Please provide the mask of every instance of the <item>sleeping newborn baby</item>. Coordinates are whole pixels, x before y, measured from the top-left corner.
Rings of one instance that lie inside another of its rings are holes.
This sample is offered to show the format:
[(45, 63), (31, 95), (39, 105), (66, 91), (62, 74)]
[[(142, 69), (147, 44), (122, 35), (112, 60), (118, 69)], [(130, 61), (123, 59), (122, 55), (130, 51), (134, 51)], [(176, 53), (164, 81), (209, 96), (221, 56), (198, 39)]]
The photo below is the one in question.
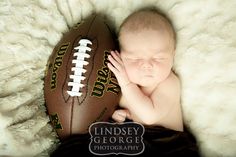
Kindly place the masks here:
[(120, 105), (121, 109), (118, 109), (113, 113), (112, 118), (118, 122), (124, 122), (126, 118), (142, 124), (150, 126), (155, 125), (178, 131), (183, 131), (183, 122), (180, 101), (180, 82), (178, 78), (172, 70), (173, 63), (175, 52), (175, 33), (172, 26), (165, 16), (164, 16), (154, 9), (147, 9), (135, 12), (128, 16), (122, 24), (119, 33), (120, 53), (117, 51), (112, 51), (110, 56), (108, 58), (110, 62), (108, 65), (109, 69), (115, 74), (121, 88), (122, 94), (120, 101)]

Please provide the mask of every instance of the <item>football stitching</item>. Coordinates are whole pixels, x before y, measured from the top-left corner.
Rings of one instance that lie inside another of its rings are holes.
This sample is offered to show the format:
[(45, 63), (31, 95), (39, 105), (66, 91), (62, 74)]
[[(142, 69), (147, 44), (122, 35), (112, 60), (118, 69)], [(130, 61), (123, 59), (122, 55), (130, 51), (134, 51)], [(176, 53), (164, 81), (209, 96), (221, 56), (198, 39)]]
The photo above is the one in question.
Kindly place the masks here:
[(77, 96), (81, 96), (82, 94), (80, 91), (85, 85), (81, 83), (85, 78), (86, 77), (82, 75), (86, 72), (86, 69), (84, 69), (84, 66), (89, 64), (89, 62), (84, 60), (87, 58), (90, 58), (90, 55), (86, 52), (90, 52), (91, 50), (91, 48), (87, 46), (89, 45), (87, 44), (92, 45), (92, 43), (90, 40), (86, 39), (81, 39), (79, 42), (79, 46), (78, 46), (74, 48), (76, 51), (73, 55), (76, 58), (72, 60), (72, 63), (76, 66), (74, 66), (70, 69), (75, 73), (72, 75), (70, 75), (70, 79), (73, 80), (68, 82), (68, 86), (72, 86), (71, 91), (67, 90), (67, 93), (72, 97)]
[[(90, 76), (91, 76), (94, 69), (94, 61), (96, 57), (95, 57), (97, 53), (92, 53), (91, 56), (90, 60), (91, 60), (90, 64), (91, 68), (90, 73), (89, 71), (88, 76), (85, 83), (86, 84), (84, 88), (85, 88), (85, 92), (83, 96), (82, 100), (79, 101), (79, 105), (83, 104), (83, 103), (87, 97), (89, 90), (89, 88), (92, 88), (89, 86), (89, 82), (91, 78)], [(96, 44), (98, 44), (97, 39), (93, 39), (92, 41), (93, 45), (93, 49), (92, 47), (93, 52), (96, 52), (97, 50), (98, 45)]]

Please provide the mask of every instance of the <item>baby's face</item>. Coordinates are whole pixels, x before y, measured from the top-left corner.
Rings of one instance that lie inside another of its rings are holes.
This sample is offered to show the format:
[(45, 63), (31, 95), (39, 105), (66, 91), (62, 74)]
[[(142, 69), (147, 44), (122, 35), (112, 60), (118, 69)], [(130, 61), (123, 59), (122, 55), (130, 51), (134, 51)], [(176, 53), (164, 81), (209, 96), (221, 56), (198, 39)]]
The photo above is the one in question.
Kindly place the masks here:
[(121, 50), (121, 57), (124, 63), (124, 65), (130, 81), (143, 87), (148, 87), (156, 85), (167, 78), (170, 73), (173, 64), (174, 52), (174, 46), (173, 41), (167, 32), (165, 31), (144, 30), (137, 33), (133, 33), (125, 32), (120, 36), (120, 43), (122, 47)]

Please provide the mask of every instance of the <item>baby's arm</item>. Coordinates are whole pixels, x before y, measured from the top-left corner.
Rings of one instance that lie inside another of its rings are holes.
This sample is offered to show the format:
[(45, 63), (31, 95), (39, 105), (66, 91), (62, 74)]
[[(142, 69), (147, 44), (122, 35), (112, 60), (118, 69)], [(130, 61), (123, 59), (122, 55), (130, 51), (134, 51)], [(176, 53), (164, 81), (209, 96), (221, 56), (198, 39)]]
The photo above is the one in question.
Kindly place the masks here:
[(144, 96), (141, 98), (142, 95), (135, 97), (136, 93), (136, 85), (132, 90), (132, 87), (126, 87), (122, 89), (121, 107), (127, 108), (130, 112), (131, 118), (134, 121), (139, 122), (143, 124), (150, 125), (158, 125), (175, 130), (182, 131), (183, 127), (182, 115), (180, 103), (180, 85), (177, 77), (171, 72), (170, 77), (158, 86), (153, 92), (150, 97), (144, 95), (139, 87), (137, 91), (140, 91)]
[(164, 112), (162, 114), (158, 108), (157, 104), (149, 97), (143, 94), (143, 93), (140, 89), (136, 84), (130, 83), (129, 85), (122, 87), (121, 87), (123, 99), (128, 100), (124, 102), (126, 103), (122, 103), (122, 106), (130, 111), (131, 116), (130, 116), (132, 120), (142, 123), (142, 124), (151, 125), (155, 123), (160, 119)]

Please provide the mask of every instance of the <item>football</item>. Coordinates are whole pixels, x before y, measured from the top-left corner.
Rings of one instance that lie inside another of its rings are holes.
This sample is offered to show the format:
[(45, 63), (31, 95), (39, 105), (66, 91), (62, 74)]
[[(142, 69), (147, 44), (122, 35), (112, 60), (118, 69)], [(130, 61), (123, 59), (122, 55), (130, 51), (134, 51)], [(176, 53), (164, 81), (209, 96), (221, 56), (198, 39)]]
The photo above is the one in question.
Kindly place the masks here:
[(64, 139), (72, 135), (88, 133), (88, 129), (91, 124), (98, 121), (107, 121), (111, 116), (118, 104), (120, 97), (120, 89), (116, 77), (107, 67), (108, 60), (108, 56), (111, 50), (117, 49), (117, 45), (116, 38), (102, 16), (94, 14), (85, 19), (72, 28), (66, 33), (62, 37), (53, 50), (52, 54), (49, 58), (45, 74), (44, 85), (44, 94), (46, 107), (52, 124), (58, 134), (59, 138)]

